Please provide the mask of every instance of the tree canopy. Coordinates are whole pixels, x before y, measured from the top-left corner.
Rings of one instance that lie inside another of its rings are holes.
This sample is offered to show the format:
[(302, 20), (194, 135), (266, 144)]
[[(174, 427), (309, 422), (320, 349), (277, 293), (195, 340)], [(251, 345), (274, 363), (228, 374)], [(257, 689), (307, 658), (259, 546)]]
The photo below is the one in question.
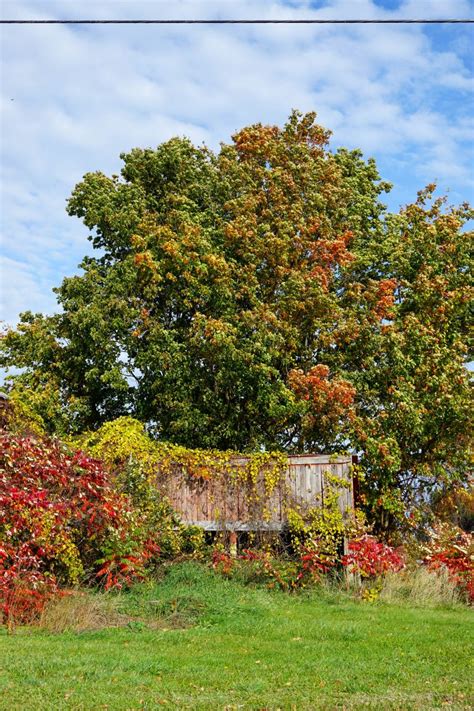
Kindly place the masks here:
[(86, 174), (68, 199), (68, 214), (82, 218), (97, 254), (83, 258), (80, 275), (65, 279), (56, 290), (61, 312), (53, 316), (25, 313), (17, 329), (6, 332), (1, 344), (3, 366), (22, 369), (11, 377), (12, 396), (26, 398), (52, 431), (84, 432), (122, 415), (136, 416), (156, 437), (187, 446), (242, 450), (335, 451), (350, 448), (360, 453), (366, 480), (366, 506), (380, 508), (387, 517), (404, 511), (415, 492), (467, 476), (469, 444), (469, 308), (472, 303), (472, 242), (463, 225), (474, 215), (467, 204), (450, 208), (442, 198), (433, 199), (434, 185), (420, 192), (415, 203), (392, 215), (380, 199), (391, 187), (380, 178), (374, 160), (365, 161), (360, 151), (329, 150), (329, 132), (315, 123), (316, 115), (293, 112), (284, 127), (255, 125), (240, 129), (217, 153), (176, 137), (153, 149), (135, 149), (124, 155), (121, 175), (109, 177), (100, 172)]

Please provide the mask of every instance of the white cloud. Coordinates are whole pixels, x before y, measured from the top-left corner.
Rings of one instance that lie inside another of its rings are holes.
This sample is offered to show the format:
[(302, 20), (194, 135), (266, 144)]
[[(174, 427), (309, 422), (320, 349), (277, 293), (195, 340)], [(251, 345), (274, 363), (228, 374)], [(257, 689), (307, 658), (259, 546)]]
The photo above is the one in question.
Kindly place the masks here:
[[(25, 294), (28, 294), (28, 309), (34, 312), (39, 310), (39, 306), (48, 306), (51, 312), (54, 308), (54, 300), (51, 295), (49, 299), (45, 290), (44, 280), (38, 274), (34, 264), (15, 260), (0, 256), (0, 270), (3, 277), (0, 292), (5, 314), (15, 317), (21, 311), (25, 310)], [(16, 318), (6, 319), (5, 321), (9, 326), (14, 324)]]
[[(420, 26), (288, 26), (208, 27), (106, 26), (82, 27), (58, 26), (2, 27), (2, 227), (7, 264), (3, 268), (5, 319), (14, 320), (20, 309), (51, 310), (55, 304), (50, 289), (75, 270), (78, 261), (88, 248), (85, 228), (64, 213), (65, 200), (86, 170), (119, 171), (119, 153), (137, 145), (154, 146), (174, 135), (188, 135), (196, 142), (205, 141), (215, 147), (235, 130), (250, 122), (282, 122), (292, 107), (317, 110), (321, 122), (334, 130), (334, 145), (358, 146), (379, 160), (386, 178), (403, 176), (403, 183), (394, 200), (402, 201), (417, 188), (437, 177), (444, 188), (451, 184), (456, 197), (467, 199), (472, 193), (472, 127), (469, 116), (472, 105), (472, 77), (466, 62), (466, 40), (462, 30), (446, 29), (449, 46)], [(112, 1), (75, 3), (64, 0), (28, 2), (3, 2), (3, 17), (77, 17), (79, 5), (81, 17), (352, 17), (469, 16), (472, 3), (455, 0), (424, 3), (420, 0), (402, 2), (396, 11), (389, 11), (371, 0), (334, 0), (324, 3), (247, 0), (176, 2)]]

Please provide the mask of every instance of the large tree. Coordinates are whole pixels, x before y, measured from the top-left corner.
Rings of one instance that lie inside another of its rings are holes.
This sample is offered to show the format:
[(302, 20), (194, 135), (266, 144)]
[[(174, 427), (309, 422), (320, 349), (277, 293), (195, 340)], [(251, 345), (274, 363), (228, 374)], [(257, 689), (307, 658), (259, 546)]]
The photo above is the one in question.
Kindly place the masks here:
[(381, 181), (373, 161), (364, 161), (359, 151), (328, 150), (329, 132), (315, 124), (315, 115), (293, 113), (284, 127), (257, 125), (242, 129), (217, 153), (176, 137), (154, 149), (135, 149), (124, 155), (121, 177), (90, 172), (73, 190), (67, 212), (83, 219), (98, 255), (83, 259), (81, 275), (65, 279), (57, 291), (62, 313), (49, 317), (25, 313), (21, 324), (3, 338), (3, 365), (24, 369), (13, 378), (17, 392), (35, 392), (35, 406), (52, 426), (82, 431), (127, 412), (146, 422), (159, 437), (187, 445), (247, 450), (261, 447), (303, 450), (353, 448), (362, 453), (372, 498), (389, 511), (402, 507), (399, 490), (411, 492), (445, 479), (465, 477), (468, 442), (468, 311), (472, 252), (463, 225), (472, 214), (467, 206), (445, 209), (441, 200), (430, 203), (431, 187), (397, 215), (388, 214), (379, 196), (391, 186)]

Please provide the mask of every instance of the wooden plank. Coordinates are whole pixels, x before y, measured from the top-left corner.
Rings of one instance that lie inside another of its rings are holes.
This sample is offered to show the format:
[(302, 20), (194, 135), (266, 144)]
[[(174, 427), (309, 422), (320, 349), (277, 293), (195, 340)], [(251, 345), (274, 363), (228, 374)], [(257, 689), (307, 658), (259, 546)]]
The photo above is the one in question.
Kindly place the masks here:
[[(338, 504), (341, 514), (345, 515), (346, 501), (346, 489), (343, 487), (341, 487), (339, 493), (338, 500)], [(340, 481), (345, 481), (346, 480), (343, 464), (336, 464), (336, 475)]]
[(314, 500), (316, 505), (322, 506), (322, 490), (321, 469), (319, 466), (313, 465), (311, 467), (313, 477), (314, 485)]
[(333, 461), (336, 463), (351, 463), (351, 456), (347, 455), (340, 456), (320, 455), (304, 454), (306, 455), (290, 455), (288, 458), (290, 464), (300, 464), (304, 463), (311, 464), (321, 464), (326, 465)]
[(313, 505), (319, 505), (320, 488), (319, 473), (318, 469), (312, 465), (308, 465), (310, 475), (311, 483), (311, 496)]
[(210, 521), (197, 519), (186, 521), (186, 524), (196, 526), (208, 531), (220, 531), (224, 530), (233, 531), (263, 531), (276, 532), (281, 531), (283, 527), (283, 523), (278, 521), (263, 522), (243, 521), (233, 521), (221, 519)]
[(319, 467), (320, 475), (321, 491), (320, 495), (321, 499), (321, 504), (323, 507), (324, 503), (326, 486), (326, 482), (325, 475), (326, 468), (325, 466), (321, 466)]
[(293, 498), (297, 498), (298, 483), (297, 485), (297, 477), (296, 464), (291, 463), (289, 467), (288, 466), (289, 472), (289, 482), (291, 494)]
[(294, 477), (293, 482), (293, 498), (300, 504), (300, 477), (299, 464), (295, 463), (292, 467)]
[(307, 501), (306, 480), (306, 467), (302, 464), (298, 464), (298, 494), (302, 505), (305, 505)]
[(304, 464), (301, 464), (300, 467), (302, 475), (302, 481), (304, 488), (304, 499), (306, 504), (311, 504), (311, 496), (312, 492), (311, 485), (311, 477), (308, 465)]

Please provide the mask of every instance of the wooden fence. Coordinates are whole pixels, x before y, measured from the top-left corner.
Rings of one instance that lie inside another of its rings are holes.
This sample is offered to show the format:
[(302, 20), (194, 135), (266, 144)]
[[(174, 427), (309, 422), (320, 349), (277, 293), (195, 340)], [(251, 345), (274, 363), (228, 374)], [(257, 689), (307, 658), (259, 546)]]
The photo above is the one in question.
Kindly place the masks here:
[[(225, 476), (194, 480), (190, 477), (170, 476), (162, 483), (162, 488), (184, 523), (195, 525), (209, 531), (223, 530), (236, 531), (266, 530), (279, 531), (284, 527), (288, 505), (299, 507), (303, 510), (313, 507), (324, 507), (329, 494), (333, 496), (335, 488), (334, 477), (346, 482), (346, 486), (337, 487), (339, 509), (343, 514), (353, 509), (353, 492), (351, 468), (351, 456), (331, 457), (327, 455), (299, 455), (289, 457), (287, 466), (276, 487), (268, 489), (263, 471), (257, 478), (252, 492), (258, 496), (253, 498), (242, 479), (233, 475), (248, 464), (248, 458), (241, 457), (231, 460)], [(262, 518), (262, 507), (253, 505), (257, 497), (260, 502), (264, 501), (265, 514)]]

